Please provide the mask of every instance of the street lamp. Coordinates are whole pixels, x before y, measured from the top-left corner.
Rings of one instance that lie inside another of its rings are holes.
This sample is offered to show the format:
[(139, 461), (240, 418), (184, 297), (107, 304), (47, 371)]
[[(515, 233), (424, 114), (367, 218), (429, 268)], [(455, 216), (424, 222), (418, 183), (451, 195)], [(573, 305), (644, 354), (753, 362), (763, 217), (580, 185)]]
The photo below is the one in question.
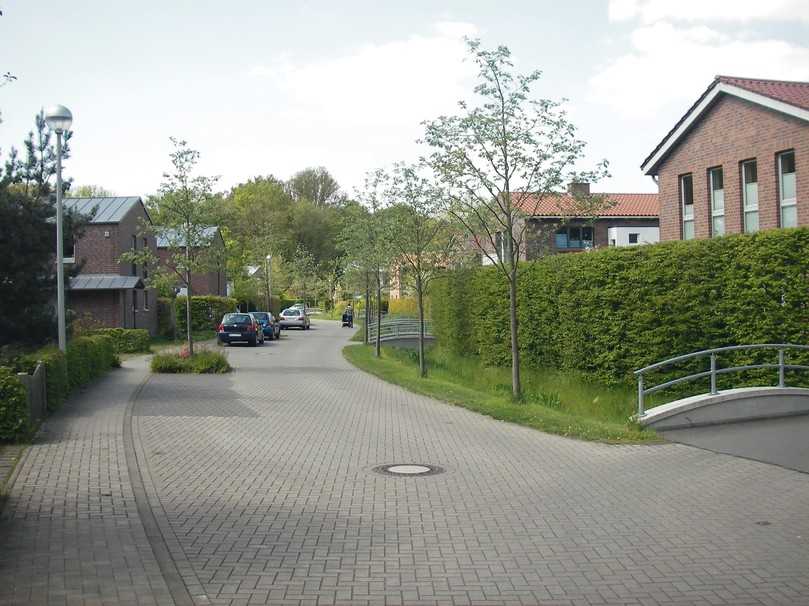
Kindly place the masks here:
[(267, 253), (266, 258), (266, 262), (267, 262), (265, 274), (266, 278), (267, 290), (267, 312), (271, 314), (271, 275), (272, 265), (271, 267), (272, 255)]
[(50, 129), (56, 133), (57, 141), (56, 203), (57, 207), (57, 214), (56, 218), (57, 226), (57, 305), (58, 327), (58, 341), (59, 349), (64, 352), (66, 348), (65, 317), (64, 270), (63, 259), (63, 223), (61, 163), (62, 159), (62, 134), (70, 129), (72, 122), (72, 114), (67, 108), (61, 105), (55, 105), (48, 108), (45, 113), (45, 120)]

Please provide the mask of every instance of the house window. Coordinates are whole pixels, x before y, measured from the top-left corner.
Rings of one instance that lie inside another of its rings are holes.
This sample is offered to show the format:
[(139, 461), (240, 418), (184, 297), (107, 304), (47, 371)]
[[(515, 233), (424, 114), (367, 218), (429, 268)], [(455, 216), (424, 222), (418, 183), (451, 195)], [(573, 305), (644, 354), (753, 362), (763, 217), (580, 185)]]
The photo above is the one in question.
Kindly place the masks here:
[(780, 200), (780, 219), (781, 227), (797, 227), (797, 204), (796, 189), (795, 156), (793, 151), (779, 154), (778, 161)]
[(757, 171), (757, 164), (755, 160), (742, 162), (742, 172), (743, 186), (742, 193), (743, 199), (744, 231), (747, 233), (753, 233), (759, 230), (758, 196)]
[(555, 244), (557, 249), (572, 249), (593, 248), (593, 230), (592, 226), (566, 226), (557, 230), (555, 236)]
[(691, 174), (680, 176), (680, 186), (682, 221), (682, 236), (684, 240), (689, 240), (695, 238), (694, 223), (693, 184), (693, 178)]
[(720, 167), (709, 170), (709, 179), (712, 221), (711, 228), (712, 236), (719, 236), (724, 235), (725, 231), (724, 191), (723, 180), (723, 169)]
[(137, 311), (138, 309), (138, 291), (133, 289), (132, 294), (132, 307), (133, 311)]
[[(137, 252), (137, 237), (133, 235), (132, 238), (132, 250), (133, 252)], [(133, 262), (131, 265), (131, 272), (132, 276), (137, 275), (137, 264)]]
[(144, 311), (148, 311), (149, 307), (149, 294), (147, 290), (143, 290), (143, 307)]
[(630, 233), (629, 232), (628, 237), (629, 244), (638, 244), (639, 238), (639, 234), (637, 233)]

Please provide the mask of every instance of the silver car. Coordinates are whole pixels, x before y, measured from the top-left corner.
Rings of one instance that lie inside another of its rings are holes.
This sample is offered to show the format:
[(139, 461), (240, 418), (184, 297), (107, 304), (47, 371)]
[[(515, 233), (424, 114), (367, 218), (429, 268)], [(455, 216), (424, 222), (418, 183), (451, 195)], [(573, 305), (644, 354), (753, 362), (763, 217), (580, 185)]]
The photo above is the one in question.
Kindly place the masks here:
[(307, 331), (310, 327), (310, 319), (305, 310), (293, 306), (282, 311), (279, 316), (281, 328), (298, 327)]

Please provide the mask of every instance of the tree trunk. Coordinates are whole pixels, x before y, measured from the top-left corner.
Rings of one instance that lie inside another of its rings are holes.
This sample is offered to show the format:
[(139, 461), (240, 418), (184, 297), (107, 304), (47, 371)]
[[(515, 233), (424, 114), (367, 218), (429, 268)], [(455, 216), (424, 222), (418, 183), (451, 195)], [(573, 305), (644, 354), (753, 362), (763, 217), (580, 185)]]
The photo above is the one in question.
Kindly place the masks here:
[(380, 272), (377, 268), (376, 277), (376, 286), (377, 294), (376, 292), (377, 306), (376, 329), (375, 352), (377, 358), (381, 357), (381, 299), (382, 289)]
[(369, 344), (369, 335), (368, 331), (370, 324), (371, 313), (370, 306), (371, 297), (370, 294), (370, 285), (369, 281), (368, 272), (365, 272), (365, 315), (364, 338), (364, 344), (367, 345)]
[(186, 265), (187, 302), (186, 307), (187, 337), (188, 348), (190, 356), (193, 356), (193, 340), (192, 336), (191, 309), (192, 290), (190, 264), (190, 248), (188, 244), (189, 239), (186, 235), (186, 245), (185, 249)]
[(515, 401), (520, 400), (522, 395), (521, 387), (520, 368), (520, 357), (518, 337), (517, 296), (517, 267), (512, 268), (512, 276), (509, 282), (509, 301), (511, 344), (512, 368), (512, 396)]
[(419, 359), (419, 377), (426, 377), (427, 373), (425, 357), (425, 341), (424, 318), (423, 293), (423, 283), (420, 275), (416, 275), (416, 281), (417, 301), (419, 321), (418, 349)]

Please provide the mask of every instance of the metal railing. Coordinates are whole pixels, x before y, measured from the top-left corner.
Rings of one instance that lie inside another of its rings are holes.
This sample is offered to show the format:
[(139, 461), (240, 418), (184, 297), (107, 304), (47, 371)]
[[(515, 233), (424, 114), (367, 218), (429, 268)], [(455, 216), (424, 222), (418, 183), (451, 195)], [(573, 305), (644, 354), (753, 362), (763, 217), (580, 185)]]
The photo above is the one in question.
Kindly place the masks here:
[[(756, 369), (778, 369), (778, 387), (786, 387), (785, 380), (785, 371), (790, 370), (800, 370), (809, 371), (808, 365), (785, 364), (785, 351), (790, 349), (795, 350), (809, 350), (809, 346), (793, 344), (757, 344), (753, 345), (741, 345), (722, 347), (695, 352), (671, 358), (634, 371), (638, 382), (638, 417), (645, 416), (644, 402), (645, 396), (678, 384), (710, 376), (710, 394), (714, 395), (718, 393), (717, 386), (717, 375)], [(710, 366), (709, 370), (674, 379), (651, 387), (646, 387), (643, 374), (688, 360), (704, 356), (710, 356)], [(753, 364), (723, 368), (717, 368), (717, 355), (725, 352), (758, 349), (774, 349), (778, 351), (778, 363)]]
[[(401, 338), (408, 338), (417, 337), (419, 333), (419, 320), (416, 318), (400, 318), (382, 319), (380, 333), (380, 341), (391, 340)], [(373, 318), (368, 328), (368, 337), (369, 341), (376, 341), (377, 324)], [(431, 322), (425, 319), (424, 326), (425, 337), (432, 337)]]

